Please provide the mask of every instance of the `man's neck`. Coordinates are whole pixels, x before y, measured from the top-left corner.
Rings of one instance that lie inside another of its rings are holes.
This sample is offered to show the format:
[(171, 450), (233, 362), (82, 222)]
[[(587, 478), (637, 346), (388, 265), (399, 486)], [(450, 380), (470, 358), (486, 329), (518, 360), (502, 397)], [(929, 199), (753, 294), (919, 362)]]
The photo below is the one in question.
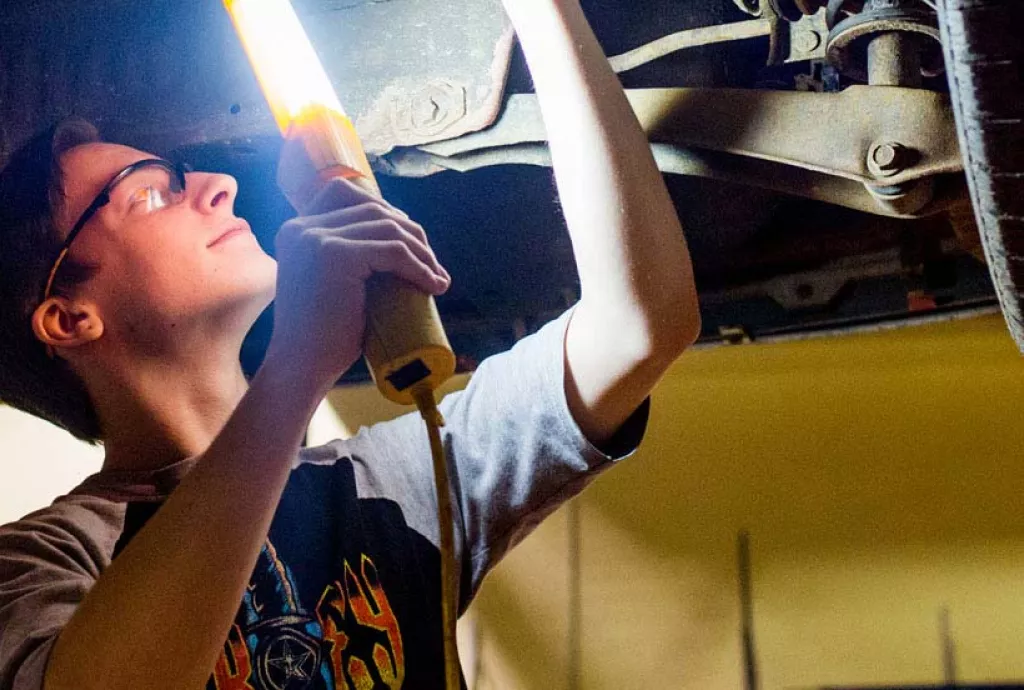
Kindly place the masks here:
[(166, 360), (131, 361), (131, 367), (113, 368), (125, 374), (89, 382), (104, 433), (105, 457), (103, 470), (156, 470), (187, 458), (198, 456), (206, 450), (234, 411), (249, 386), (238, 362), (238, 347), (223, 347), (220, 352), (210, 349), (195, 356), (180, 356)]

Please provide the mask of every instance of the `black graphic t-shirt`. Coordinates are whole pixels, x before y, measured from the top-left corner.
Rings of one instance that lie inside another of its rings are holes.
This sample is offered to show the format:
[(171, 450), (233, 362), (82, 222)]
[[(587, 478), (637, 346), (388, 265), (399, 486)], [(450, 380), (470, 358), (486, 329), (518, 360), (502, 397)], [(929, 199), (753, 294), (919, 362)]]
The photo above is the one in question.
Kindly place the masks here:
[[(435, 688), (443, 686), (438, 535), (433, 478), (426, 433), (417, 414), (362, 429), (354, 438), (299, 452), (237, 614), (207, 686), (209, 690), (283, 690)], [(544, 518), (606, 468), (635, 449), (645, 429), (648, 405), (641, 407), (604, 453), (588, 443), (570, 416), (564, 396), (564, 335), (568, 314), (517, 344), (510, 352), (485, 360), (464, 392), (451, 394), (440, 404), (447, 421), (444, 436), (456, 505), (456, 556), (461, 568), (460, 609), (467, 607), (486, 572)], [(58, 634), (90, 587), (191, 468), (189, 460), (156, 472), (100, 472), (47, 508), (0, 528), (0, 690), (41, 690), (46, 661)]]

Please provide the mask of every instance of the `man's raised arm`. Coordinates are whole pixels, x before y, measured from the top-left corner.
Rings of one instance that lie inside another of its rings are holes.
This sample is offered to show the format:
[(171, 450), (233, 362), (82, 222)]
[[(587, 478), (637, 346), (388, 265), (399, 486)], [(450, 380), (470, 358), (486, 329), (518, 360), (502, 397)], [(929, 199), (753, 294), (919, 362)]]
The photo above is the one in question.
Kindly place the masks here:
[(504, 0), (529, 64), (548, 133), (558, 190), (572, 241), (583, 292), (566, 335), (566, 388), (570, 409), (584, 433), (598, 445), (609, 438), (649, 394), (666, 369), (699, 335), (700, 317), (689, 254), (678, 218), (643, 131), (576, 0)]

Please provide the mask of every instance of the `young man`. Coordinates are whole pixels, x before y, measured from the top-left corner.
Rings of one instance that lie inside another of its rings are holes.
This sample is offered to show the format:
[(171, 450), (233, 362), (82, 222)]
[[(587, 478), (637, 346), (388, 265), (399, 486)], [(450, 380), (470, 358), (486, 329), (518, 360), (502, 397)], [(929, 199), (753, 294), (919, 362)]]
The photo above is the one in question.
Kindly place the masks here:
[[(415, 222), (344, 183), (333, 186), (318, 200), (325, 213), (288, 222), (277, 237), (278, 265), (264, 255), (232, 208), (236, 183), (224, 175), (184, 173), (133, 149), (91, 140), (89, 133), (74, 128), (36, 143), (13, 159), (0, 182), (1, 398), (105, 444), (103, 470), (50, 507), (0, 529), (0, 690), (75, 690), (441, 687), (438, 556), (433, 487), (425, 433), (415, 414), (362, 431), (353, 439), (299, 452), (300, 441), (314, 407), (359, 354), (363, 331), (364, 281), (375, 271), (391, 272), (432, 293), (444, 292), (449, 282)], [(542, 518), (639, 442), (651, 388), (700, 331), (696, 295), (682, 230), (642, 132), (576, 0), (505, 0), (531, 66), (551, 142), (555, 172), (580, 274), (583, 297), (572, 311), (479, 368), (466, 391), (444, 400), (446, 445), (453, 474), (461, 606), (467, 605), (487, 570)], [(277, 318), (265, 363), (250, 383), (237, 364), (241, 338), (273, 297)]]

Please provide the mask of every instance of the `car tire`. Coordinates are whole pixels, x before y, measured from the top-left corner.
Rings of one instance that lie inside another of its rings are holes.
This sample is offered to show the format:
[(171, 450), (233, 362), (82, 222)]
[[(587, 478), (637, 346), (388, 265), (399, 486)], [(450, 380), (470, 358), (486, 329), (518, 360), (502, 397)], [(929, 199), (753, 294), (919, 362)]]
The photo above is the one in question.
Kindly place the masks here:
[(937, 0), (948, 79), (965, 169), (976, 219), (995, 288), (1010, 331), (1019, 348), (1024, 352), (1024, 41), (1020, 38), (1024, 25), (1024, 0)]

